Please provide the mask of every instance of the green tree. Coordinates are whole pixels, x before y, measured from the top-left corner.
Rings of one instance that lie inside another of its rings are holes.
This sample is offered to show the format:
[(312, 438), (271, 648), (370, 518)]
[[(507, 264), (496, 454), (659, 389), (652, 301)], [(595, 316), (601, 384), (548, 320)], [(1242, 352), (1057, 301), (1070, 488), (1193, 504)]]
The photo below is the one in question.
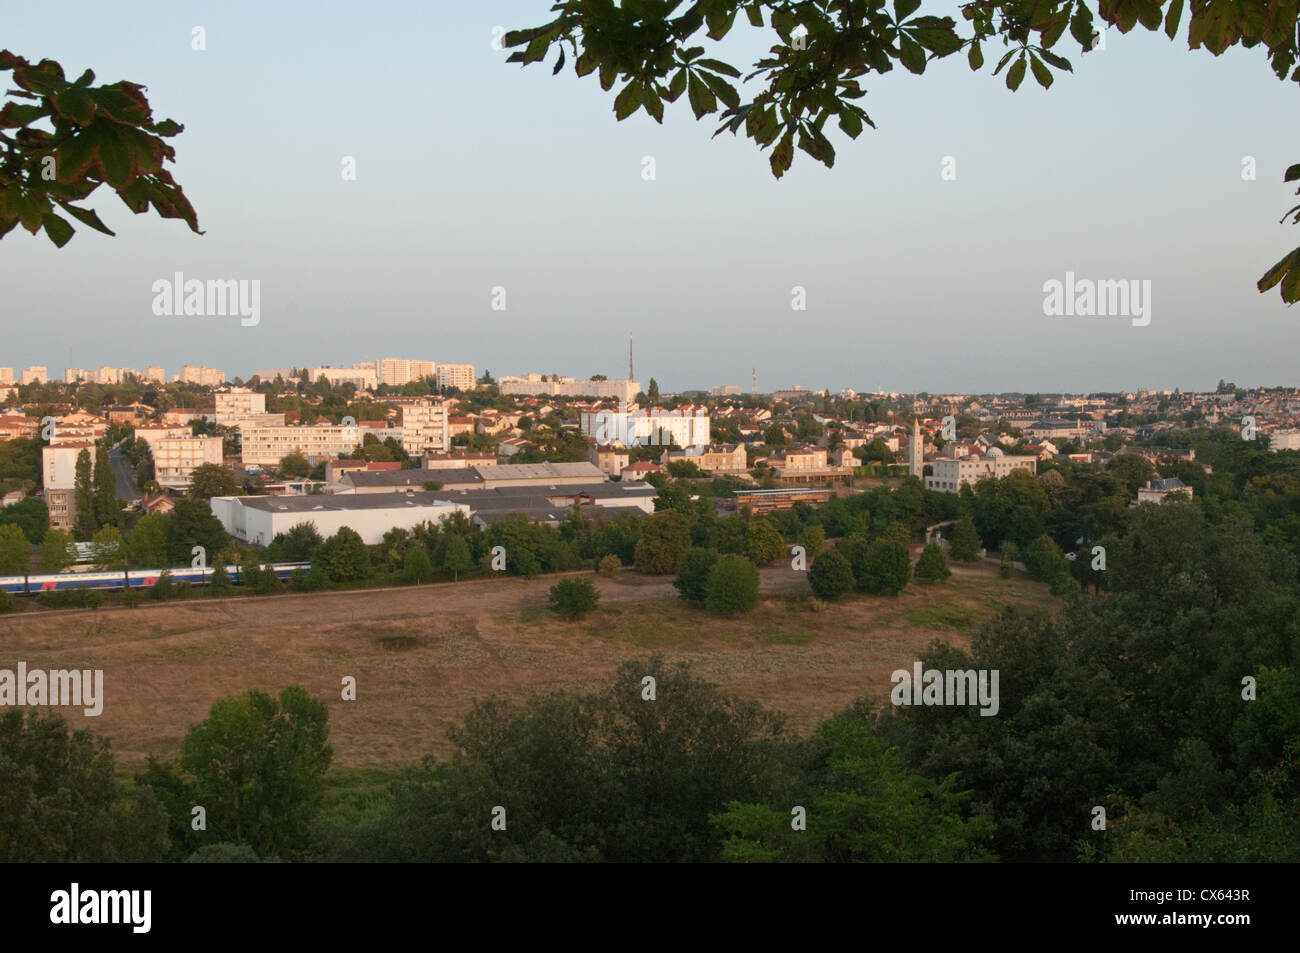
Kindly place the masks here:
[(39, 556), (39, 566), (44, 572), (59, 572), (76, 563), (77, 555), (71, 534), (64, 531), (51, 529), (46, 534), (40, 545)]
[(321, 561), (331, 581), (349, 583), (365, 580), (371, 575), (372, 567), (368, 549), (359, 534), (349, 527), (344, 526), (322, 544), (314, 558)]
[(599, 592), (589, 578), (567, 578), (559, 581), (549, 589), (548, 602), (550, 609), (569, 621), (576, 620), (596, 608), (599, 600)]
[(459, 573), (467, 571), (473, 568), (473, 560), (468, 542), (465, 537), (459, 534), (453, 533), (448, 535), (442, 561), (443, 570), (453, 573), (453, 581), (458, 581)]
[(751, 561), (742, 556), (728, 555), (720, 558), (710, 572), (706, 588), (705, 607), (710, 611), (725, 614), (741, 614), (751, 611), (757, 604), (758, 598), (759, 576), (757, 568)]
[(128, 547), (134, 566), (144, 568), (163, 568), (171, 564), (168, 558), (168, 526), (170, 517), (163, 514), (150, 514), (143, 517), (132, 527), (128, 540)]
[(70, 732), (62, 717), (20, 709), (0, 710), (0, 832), (0, 863), (63, 863), (150, 862), (161, 860), (166, 846), (167, 819), (157, 799), (148, 791), (127, 796), (117, 784), (108, 741), (83, 730)]
[(936, 583), (948, 579), (951, 575), (946, 556), (941, 546), (937, 543), (931, 543), (925, 546), (919, 559), (914, 569), (913, 576), (918, 582), (927, 583)]
[(208, 831), (214, 842), (223, 841), (249, 845), (262, 856), (293, 856), (304, 846), (310, 825), (324, 798), (324, 776), (333, 756), (328, 740), (327, 707), (294, 684), (282, 690), (278, 700), (257, 689), (213, 703), (207, 719), (191, 728), (182, 744), (180, 766), (191, 779), (192, 802), (206, 806)]
[(75, 516), (74, 535), (78, 541), (90, 541), (98, 527), (95, 510), (95, 498), (92, 482), (92, 462), (89, 452), (84, 449), (79, 452), (75, 466), (74, 495)]
[(305, 521), (294, 525), (286, 533), (277, 533), (268, 549), (268, 554), (273, 556), (273, 561), (282, 562), (310, 562), (323, 541), (314, 523)]
[(19, 527), (13, 524), (0, 526), (0, 575), (25, 575), (28, 571), (28, 566), (33, 549), (32, 545)]
[(213, 595), (220, 596), (229, 594), (234, 588), (223, 559), (215, 565), (209, 581), (209, 590)]
[(793, 830), (789, 808), (730, 802), (726, 811), (713, 816), (713, 822), (729, 836), (723, 847), (723, 859), (734, 862), (936, 862), (988, 861), (997, 859), (985, 846), (995, 828), (987, 818), (965, 818), (970, 792), (955, 791), (954, 777), (938, 782), (909, 772), (900, 753), (873, 736), (865, 725), (841, 719), (821, 723), (816, 737), (817, 769), (808, 783), (817, 792), (808, 808), (807, 830)]
[(120, 525), (122, 516), (121, 503), (116, 494), (115, 487), (115, 479), (107, 448), (100, 442), (96, 447), (93, 475), (94, 507), (96, 520), (100, 526), (112, 525), (116, 526)]
[(782, 557), (786, 551), (785, 544), (780, 533), (772, 523), (765, 519), (754, 519), (749, 523), (747, 535), (747, 556), (757, 566), (769, 565)]
[(239, 490), (238, 482), (233, 471), (219, 464), (201, 464), (192, 471), (188, 493), (191, 499), (205, 500), (218, 496), (229, 496), (237, 494)]
[(855, 577), (859, 589), (870, 594), (893, 596), (903, 591), (911, 576), (912, 568), (907, 547), (896, 541), (882, 538), (868, 543), (861, 557), (860, 568), (855, 564)]
[(673, 584), (678, 591), (681, 599), (702, 606), (706, 599), (710, 573), (720, 557), (716, 550), (696, 547), (686, 552), (682, 558), (678, 570), (678, 575)]
[(57, 247), (65, 246), (76, 229), (54, 207), (91, 228), (113, 236), (94, 211), (76, 203), (84, 200), (105, 182), (134, 213), (145, 212), (151, 204), (162, 218), (182, 218), (194, 232), (199, 232), (195, 211), (163, 163), (176, 160), (173, 147), (164, 140), (180, 133), (184, 127), (169, 119), (155, 123), (142, 85), (125, 81), (99, 86), (92, 86), (95, 76), (90, 69), (71, 82), (57, 62), (46, 58), (35, 64), (6, 50), (0, 50), (0, 72), (12, 72), (12, 84), (18, 88), (6, 93), (16, 99), (4, 105), (5, 132), (0, 132), (0, 193), (22, 198), (0, 204), (0, 238), (19, 224), (34, 235), (42, 229)]
[(820, 554), (825, 547), (825, 540), (826, 536), (824, 528), (819, 524), (811, 524), (804, 527), (799, 533), (798, 544), (804, 546), (807, 558), (814, 558)]
[(647, 574), (665, 575), (675, 573), (691, 542), (687, 520), (677, 510), (668, 510), (654, 513), (646, 522), (635, 547), (634, 559), (637, 570)]
[(974, 562), (979, 558), (980, 540), (973, 521), (970, 517), (964, 517), (958, 521), (953, 530), (951, 553), (953, 559), (965, 562)]
[(279, 472), (281, 476), (286, 478), (299, 477), (307, 477), (312, 469), (305, 455), (300, 452), (295, 451), (284, 456), (279, 462)]
[(126, 543), (117, 527), (112, 525), (105, 525), (93, 536), (92, 543), (95, 562), (105, 568), (111, 570), (125, 569), (127, 548)]
[(419, 543), (408, 546), (404, 556), (402, 573), (404, 581), (418, 584), (430, 578), (434, 571), (427, 550)]
[(808, 580), (813, 593), (819, 598), (830, 600), (837, 600), (854, 587), (854, 574), (848, 559), (838, 550), (832, 549), (818, 556), (808, 572)]
[(599, 560), (598, 567), (598, 571), (607, 578), (616, 578), (618, 573), (622, 567), (622, 562), (618, 555), (611, 553), (604, 556)]
[(649, 404), (654, 405), (658, 404), (660, 400), (660, 395), (659, 386), (654, 378), (651, 376), (646, 394)]
[(1044, 535), (1036, 539), (1028, 549), (1025, 556), (1026, 568), (1032, 578), (1041, 581), (1050, 583), (1062, 576), (1069, 576), (1069, 564), (1060, 548), (1050, 537)]
[(209, 557), (225, 548), (229, 539), (221, 523), (213, 514), (206, 499), (183, 498), (176, 500), (173, 512), (166, 519), (168, 564), (172, 566), (189, 566), (193, 558), (193, 547), (201, 545)]
[(39, 545), (49, 528), (48, 511), (43, 501), (29, 497), (0, 510), (0, 525), (14, 524), (20, 527), (29, 541), (34, 545)]

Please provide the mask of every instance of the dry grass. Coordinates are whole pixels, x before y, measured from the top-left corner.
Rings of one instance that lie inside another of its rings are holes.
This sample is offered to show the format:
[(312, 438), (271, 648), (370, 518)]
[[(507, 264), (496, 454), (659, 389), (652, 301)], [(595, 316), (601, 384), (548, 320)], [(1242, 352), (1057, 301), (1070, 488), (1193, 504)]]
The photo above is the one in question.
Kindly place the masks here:
[[(805, 731), (862, 695), (887, 696), (891, 670), (908, 666), (934, 637), (960, 644), (1004, 602), (1036, 607), (1055, 604), (1044, 587), (1019, 578), (1002, 581), (992, 565), (954, 568), (952, 580), (938, 586), (911, 586), (896, 599), (853, 596), (832, 605), (811, 600), (804, 576), (781, 566), (763, 570), (761, 605), (742, 619), (715, 618), (680, 603), (669, 581), (625, 573), (613, 580), (591, 575), (602, 594), (601, 608), (581, 621), (565, 623), (543, 608), (551, 579), (508, 579), (361, 592), (208, 600), (89, 612), (31, 612), (7, 619), (0, 640), (0, 667), (104, 669), (106, 703), (98, 719), (63, 708), (71, 724), (110, 737), (121, 769), (138, 769), (149, 755), (174, 757), (188, 726), (203, 719), (214, 700), (255, 687), (274, 692), (293, 682), (328, 703), (336, 769), (352, 772), (380, 770), (451, 750), (444, 733), (480, 697), (603, 687), (621, 660), (656, 653), (693, 662), (698, 673), (733, 692), (787, 713), (793, 728)], [(348, 674), (357, 677), (357, 701), (340, 700), (341, 679)]]

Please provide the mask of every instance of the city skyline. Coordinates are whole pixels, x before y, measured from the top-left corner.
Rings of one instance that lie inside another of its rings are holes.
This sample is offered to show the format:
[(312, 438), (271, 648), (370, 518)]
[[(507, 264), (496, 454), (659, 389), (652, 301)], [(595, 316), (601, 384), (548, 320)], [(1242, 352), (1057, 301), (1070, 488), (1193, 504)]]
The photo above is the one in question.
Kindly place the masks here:
[[(851, 144), (836, 132), (836, 169), (801, 160), (777, 183), (752, 143), (712, 134), (678, 102), (660, 127), (640, 113), (618, 124), (596, 82), (511, 66), (491, 45), (494, 28), (530, 25), (548, 4), (520, 2), (431, 13), (413, 2), (393, 5), (391, 26), (356, 32), (347, 8), (324, 4), (308, 18), (239, 1), (200, 15), (147, 1), (129, 30), (107, 10), (87, 9), (85, 31), (52, 39), (40, 3), (19, 2), (6, 11), (6, 44), (16, 51), (147, 84), (156, 115), (184, 123), (173, 170), (198, 210), (202, 237), (174, 221), (133, 215), (108, 195), (91, 199), (117, 238), (82, 229), (65, 249), (17, 230), (8, 237), (3, 270), (10, 314), (32, 318), (11, 356), (18, 365), (58, 361), (125, 365), (147, 336), (154, 360), (170, 367), (192, 359), (246, 373), (284, 353), (310, 365), (330, 364), (340, 341), (383, 340), (392, 352), (457, 354), (503, 371), (542, 366), (620, 373), (629, 326), (637, 335), (637, 364), (670, 390), (749, 380), (752, 365), (769, 384), (802, 381), (857, 388), (888, 366), (887, 390), (1035, 391), (1175, 387), (1220, 379), (1287, 380), (1300, 339), (1294, 312), (1253, 283), (1296, 239), (1277, 219), (1290, 197), (1281, 172), (1295, 157), (1283, 128), (1254, 120), (1290, 108), (1289, 89), (1272, 78), (1257, 51), (1234, 49), (1212, 60), (1151, 33), (1107, 31), (1107, 49), (1083, 56), (1047, 92), (1027, 85), (1014, 95), (957, 56), (933, 63), (922, 78), (899, 71), (873, 78), (867, 102), (878, 127)], [(232, 316), (157, 316), (153, 285), (178, 273), (207, 281), (260, 281), (260, 318), (253, 327)], [(1046, 285), (1069, 277), (1150, 284), (1148, 326), (1120, 317), (1045, 314)], [(383, 83), (420, 92), (416, 99), (382, 96), (341, 79), (339, 52), (360, 62), (383, 61)], [(740, 34), (718, 45), (719, 55), (745, 65), (764, 41)], [(252, 80), (264, 96), (253, 104), (229, 91)], [(412, 101), (436, 121), (409, 123)], [(203, 51), (191, 46), (196, 21), (206, 30)], [(791, 310), (794, 288), (803, 289), (807, 311)], [(496, 288), (507, 292), (505, 311), (492, 310)]]

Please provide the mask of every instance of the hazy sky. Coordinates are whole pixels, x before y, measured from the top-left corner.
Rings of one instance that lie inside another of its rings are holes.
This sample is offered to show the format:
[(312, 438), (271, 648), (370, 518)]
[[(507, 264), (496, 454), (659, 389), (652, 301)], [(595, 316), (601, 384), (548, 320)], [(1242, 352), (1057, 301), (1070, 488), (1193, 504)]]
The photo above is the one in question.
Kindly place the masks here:
[[(470, 363), (502, 373), (626, 374), (628, 331), (636, 335), (636, 374), (669, 390), (747, 383), (757, 366), (759, 386), (943, 391), (1074, 390), (1299, 382), (1300, 312), (1253, 288), (1262, 271), (1300, 242), (1300, 228), (1277, 224), (1293, 197), (1280, 177), (1300, 156), (1300, 91), (1273, 78), (1262, 50), (1233, 50), (1218, 59), (1144, 31), (1108, 34), (1106, 50), (1079, 56), (1067, 34), (1059, 48), (1076, 66), (1044, 92), (1029, 77), (1016, 95), (990, 74), (997, 53), (974, 75), (961, 54), (933, 64), (921, 78), (901, 70), (868, 80), (864, 106), (879, 126), (852, 143), (836, 130), (837, 166), (829, 171), (801, 152), (779, 183), (750, 139), (712, 136), (716, 120), (694, 121), (684, 96), (658, 125), (641, 113), (619, 124), (595, 77), (551, 76), (549, 64), (520, 69), (491, 48), (493, 27), (529, 27), (547, 21), (550, 0), (272, 3), (69, 2), (2, 0), (0, 46), (34, 60), (51, 56), (72, 76), (91, 66), (100, 82), (143, 82), (156, 115), (185, 123), (172, 169), (198, 211), (202, 237), (178, 221), (132, 215), (105, 185), (91, 202), (118, 238), (82, 228), (64, 250), (18, 229), (0, 241), (0, 302), (6, 331), (0, 365), (66, 367), (208, 364), (242, 377), (263, 366), (335, 364), (392, 356)], [(151, 284), (180, 271), (188, 278), (261, 280), (261, 323), (243, 328), (237, 317), (155, 317)], [(1151, 323), (1139, 328), (1123, 317), (1044, 316), (1044, 283), (1070, 271), (1080, 278), (1150, 280)], [(776, 34), (749, 30), (741, 16), (725, 55), (743, 71)], [(494, 285), (507, 289), (507, 311), (490, 310)], [(794, 285), (807, 288), (807, 311), (791, 310)], [(1243, 181), (1243, 156), (1257, 160), (1258, 180)], [(356, 181), (343, 181), (342, 157), (356, 157)], [(956, 181), (940, 178), (944, 156), (956, 159)], [(205, 28), (206, 51), (192, 50), (192, 27)], [(926, 4), (922, 12), (954, 14), (956, 3)], [(655, 157), (656, 180), (642, 180), (644, 156)]]

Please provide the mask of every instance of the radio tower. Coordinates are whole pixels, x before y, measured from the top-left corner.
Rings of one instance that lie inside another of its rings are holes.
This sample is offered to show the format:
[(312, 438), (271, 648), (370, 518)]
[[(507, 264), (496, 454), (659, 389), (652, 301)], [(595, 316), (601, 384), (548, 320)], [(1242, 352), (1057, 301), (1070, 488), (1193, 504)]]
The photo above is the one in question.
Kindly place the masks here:
[(635, 380), (633, 358), (633, 342), (632, 333), (629, 331), (629, 380)]
[(751, 393), (757, 395), (757, 387), (756, 368), (751, 368), (752, 374), (752, 386)]

